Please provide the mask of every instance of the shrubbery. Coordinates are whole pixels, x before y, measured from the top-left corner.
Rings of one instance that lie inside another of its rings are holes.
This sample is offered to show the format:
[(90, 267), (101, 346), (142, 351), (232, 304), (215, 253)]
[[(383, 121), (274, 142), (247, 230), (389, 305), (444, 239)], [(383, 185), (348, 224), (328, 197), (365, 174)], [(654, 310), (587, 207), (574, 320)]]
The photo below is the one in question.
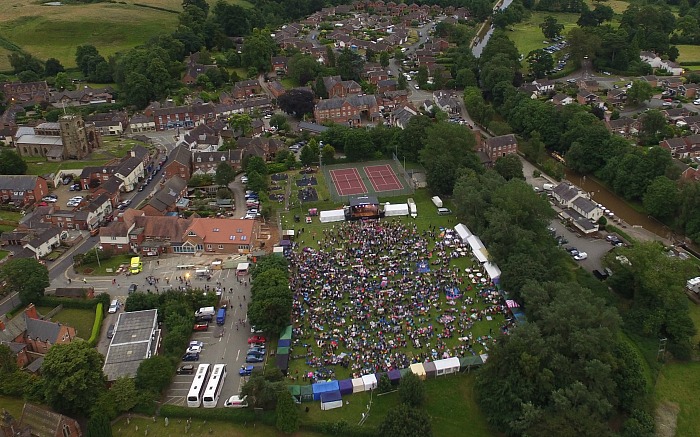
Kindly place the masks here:
[(104, 315), (103, 306), (102, 302), (98, 302), (95, 309), (95, 319), (94, 321), (91, 335), (88, 341), (91, 347), (95, 347), (98, 343), (103, 319)]

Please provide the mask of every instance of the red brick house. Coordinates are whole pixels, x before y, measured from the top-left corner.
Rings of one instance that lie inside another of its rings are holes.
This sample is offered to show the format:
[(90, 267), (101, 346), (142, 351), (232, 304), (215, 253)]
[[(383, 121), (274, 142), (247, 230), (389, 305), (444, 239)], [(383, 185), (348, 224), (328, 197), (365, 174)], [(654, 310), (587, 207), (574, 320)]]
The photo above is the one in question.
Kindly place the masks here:
[(352, 125), (361, 125), (363, 115), (366, 120), (371, 121), (381, 116), (375, 95), (363, 95), (361, 96), (353, 95), (346, 98), (333, 98), (319, 101), (314, 108), (314, 115), (317, 123), (321, 123), (325, 121), (330, 121), (336, 123), (344, 123)]
[(340, 97), (345, 97), (349, 95), (358, 94), (362, 93), (362, 89), (360, 85), (353, 80), (343, 81), (340, 76), (328, 76), (323, 78), (323, 81), (329, 98)]
[(50, 94), (46, 81), (20, 83), (19, 82), (3, 84), (3, 92), (6, 101), (15, 104), (21, 104), (49, 102)]
[(183, 246), (199, 248), (198, 252), (203, 250), (206, 253), (229, 254), (238, 254), (251, 252), (257, 239), (257, 220), (233, 219), (203, 218), (196, 218), (188, 228), (184, 240)]
[(141, 209), (146, 216), (163, 216), (170, 212), (178, 211), (177, 203), (187, 194), (187, 182), (178, 176), (173, 176), (164, 183), (149, 200), (147, 204)]
[(41, 198), (49, 193), (47, 182), (42, 176), (22, 175), (0, 175), (0, 197), (3, 203), (12, 203), (17, 206), (22, 206), (33, 203), (39, 202)]
[(145, 114), (148, 118), (152, 116), (155, 123), (155, 129), (159, 131), (168, 129), (185, 128), (192, 128), (209, 120), (215, 119), (215, 106), (210, 103), (187, 106), (174, 106), (162, 107), (159, 105), (153, 105), (145, 110)]
[(247, 98), (253, 95), (262, 93), (262, 89), (257, 79), (250, 79), (250, 80), (235, 82), (232, 92), (232, 96), (236, 99), (242, 100)]
[(492, 164), (499, 158), (511, 154), (516, 154), (518, 144), (515, 135), (511, 134), (489, 138), (482, 144), (483, 151), (488, 157)]
[(186, 146), (182, 145), (176, 147), (170, 155), (170, 157), (162, 169), (165, 180), (174, 176), (178, 176), (188, 182), (192, 173), (192, 153)]

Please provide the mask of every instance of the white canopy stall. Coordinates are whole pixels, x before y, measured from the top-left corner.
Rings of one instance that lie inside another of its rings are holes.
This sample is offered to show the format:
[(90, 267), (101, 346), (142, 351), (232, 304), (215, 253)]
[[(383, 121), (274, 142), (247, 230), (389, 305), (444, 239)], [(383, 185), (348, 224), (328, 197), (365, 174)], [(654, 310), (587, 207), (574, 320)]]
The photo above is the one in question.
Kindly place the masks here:
[(345, 211), (341, 209), (338, 210), (321, 211), (319, 216), (320, 222), (325, 223), (343, 221), (345, 220)]
[(409, 216), (409, 208), (407, 203), (403, 203), (401, 204), (386, 204), (384, 207), (385, 217), (398, 216)]
[(494, 283), (498, 283), (498, 282), (500, 278), (501, 272), (499, 268), (495, 263), (487, 262), (484, 265), (486, 272), (489, 277)]
[(362, 378), (364, 385), (364, 390), (367, 391), (375, 389), (377, 386), (377, 380), (375, 374), (371, 374), (367, 375), (363, 375)]
[(468, 238), (473, 235), (471, 231), (464, 224), (460, 223), (453, 227), (460, 238), (463, 244), (468, 242)]
[(356, 393), (364, 391), (364, 382), (362, 378), (353, 378), (352, 381), (353, 389), (353, 393)]
[(437, 376), (450, 374), (459, 372), (460, 367), (460, 363), (459, 358), (455, 357), (450, 358), (437, 360), (434, 363), (436, 368), (436, 372)]

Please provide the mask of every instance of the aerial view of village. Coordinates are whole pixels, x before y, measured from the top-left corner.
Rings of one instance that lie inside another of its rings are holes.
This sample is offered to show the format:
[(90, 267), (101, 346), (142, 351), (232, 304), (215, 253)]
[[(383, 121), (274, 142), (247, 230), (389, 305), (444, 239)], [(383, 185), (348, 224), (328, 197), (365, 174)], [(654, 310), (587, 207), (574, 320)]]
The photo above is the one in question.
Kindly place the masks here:
[(0, 437), (332, 436), (367, 437), (538, 436), (700, 437), (700, 248), (700, 5), (684, 0), (4, 0), (0, 14)]

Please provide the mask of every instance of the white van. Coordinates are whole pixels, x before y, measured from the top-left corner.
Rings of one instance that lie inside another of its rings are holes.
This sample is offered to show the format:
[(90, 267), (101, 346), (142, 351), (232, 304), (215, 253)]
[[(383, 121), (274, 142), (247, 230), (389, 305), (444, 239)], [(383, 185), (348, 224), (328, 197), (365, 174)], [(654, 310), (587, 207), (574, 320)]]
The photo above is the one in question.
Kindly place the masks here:
[(118, 300), (114, 299), (116, 300), (112, 300), (108, 310), (108, 313), (113, 314), (117, 312), (119, 308), (120, 305)]
[(210, 270), (207, 268), (203, 269), (199, 269), (195, 270), (195, 275), (199, 277), (207, 276), (210, 274)]

